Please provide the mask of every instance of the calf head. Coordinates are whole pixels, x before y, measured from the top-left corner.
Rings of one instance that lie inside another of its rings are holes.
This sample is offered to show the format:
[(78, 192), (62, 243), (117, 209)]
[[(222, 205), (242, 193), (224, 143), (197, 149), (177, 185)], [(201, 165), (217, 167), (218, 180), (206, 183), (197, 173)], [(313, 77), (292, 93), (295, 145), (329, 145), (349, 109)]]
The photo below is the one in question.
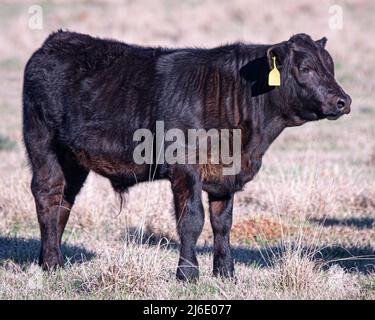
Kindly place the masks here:
[(276, 56), (276, 63), (281, 75), (281, 86), (277, 88), (280, 94), (284, 108), (286, 106), (288, 115), (291, 115), (300, 122), (316, 120), (326, 118), (330, 120), (335, 120), (344, 114), (348, 114), (350, 110), (351, 99), (338, 84), (334, 77), (334, 63), (329, 53), (325, 50), (326, 38), (314, 41), (307, 34), (299, 34), (292, 37), (287, 41), (270, 47), (267, 51), (267, 60), (271, 69), (273, 65), (272, 57)]

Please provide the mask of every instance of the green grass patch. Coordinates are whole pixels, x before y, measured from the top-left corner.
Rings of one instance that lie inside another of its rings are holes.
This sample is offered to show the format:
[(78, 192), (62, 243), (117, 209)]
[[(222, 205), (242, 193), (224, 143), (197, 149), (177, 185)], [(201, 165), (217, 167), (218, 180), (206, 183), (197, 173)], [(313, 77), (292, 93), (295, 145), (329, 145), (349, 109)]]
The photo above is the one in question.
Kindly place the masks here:
[(0, 151), (7, 151), (15, 149), (16, 143), (7, 137), (3, 135), (0, 134)]
[(5, 70), (19, 70), (21, 69), (23, 65), (20, 59), (19, 59), (15, 57), (10, 57), (8, 58), (7, 58), (0, 60), (0, 69)]

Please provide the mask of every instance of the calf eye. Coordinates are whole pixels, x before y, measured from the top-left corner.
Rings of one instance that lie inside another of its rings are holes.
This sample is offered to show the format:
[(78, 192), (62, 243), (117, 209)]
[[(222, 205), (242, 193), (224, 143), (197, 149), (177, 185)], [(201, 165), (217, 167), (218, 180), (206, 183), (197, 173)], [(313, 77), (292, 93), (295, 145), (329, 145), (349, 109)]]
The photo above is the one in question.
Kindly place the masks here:
[(301, 66), (303, 67), (299, 67), (301, 68), (299, 69), (301, 73), (308, 73), (312, 70), (310, 68), (306, 66)]

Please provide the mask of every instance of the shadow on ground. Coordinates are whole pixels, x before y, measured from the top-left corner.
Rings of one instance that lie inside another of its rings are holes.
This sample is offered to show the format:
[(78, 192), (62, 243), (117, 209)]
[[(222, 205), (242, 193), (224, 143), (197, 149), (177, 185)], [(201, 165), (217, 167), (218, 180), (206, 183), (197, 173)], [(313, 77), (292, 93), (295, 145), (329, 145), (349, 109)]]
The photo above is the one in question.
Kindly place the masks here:
[[(375, 248), (368, 246), (357, 246), (345, 247), (337, 245), (314, 247), (306, 245), (303, 252), (322, 265), (323, 269), (327, 269), (333, 265), (338, 265), (349, 272), (358, 272), (365, 274), (375, 272)], [(232, 254), (236, 264), (253, 265), (262, 268), (271, 267), (274, 262), (284, 254), (286, 248), (281, 244), (276, 244), (271, 246), (268, 245), (261, 248), (257, 246), (232, 245)], [(130, 229), (128, 239), (132, 239), (134, 243), (166, 246), (168, 249), (177, 251), (180, 245), (176, 242), (168, 240), (167, 236), (159, 234), (155, 234), (144, 232), (142, 242), (139, 240), (134, 241), (134, 239), (140, 239), (138, 229)], [(213, 247), (209, 245), (197, 247), (197, 254), (213, 254)]]
[[(40, 246), (40, 241), (36, 239), (30, 238), (8, 237), (0, 237), (0, 265), (7, 260), (11, 260), (19, 265), (23, 265), (38, 261)], [(78, 246), (73, 246), (66, 244), (62, 244), (62, 252), (66, 260), (64, 261), (69, 260), (71, 264), (81, 263), (85, 261), (88, 261), (95, 257), (94, 253), (85, 249), (85, 248)]]
[(374, 228), (375, 226), (375, 221), (373, 218), (365, 217), (361, 217), (363, 218), (358, 218), (338, 219), (334, 218), (316, 219), (312, 219), (309, 221), (320, 224), (324, 226), (343, 226), (354, 227), (358, 229), (367, 229)]
[[(350, 272), (359, 272), (365, 274), (375, 272), (375, 249), (369, 246), (365, 247), (348, 247), (334, 246), (317, 247), (310, 247), (306, 246), (302, 251), (323, 266), (323, 269), (327, 269), (334, 265), (338, 265)], [(285, 253), (285, 248), (282, 244), (269, 247), (260, 248), (249, 246), (232, 246), (232, 253), (236, 263), (241, 263), (247, 265), (254, 265), (262, 268), (270, 266)], [(210, 246), (198, 248), (198, 253), (212, 253), (213, 248)]]
[[(313, 258), (320, 263), (327, 269), (334, 264), (341, 266), (350, 272), (359, 272), (365, 274), (375, 272), (375, 249), (369, 246), (359, 247), (326, 246), (322, 247), (306, 248), (304, 252), (309, 253), (314, 252)], [(32, 238), (4, 237), (0, 237), (0, 265), (7, 260), (11, 260), (20, 265), (25, 265), (33, 262), (37, 262), (39, 253), (40, 241)], [(232, 254), (237, 264), (253, 265), (261, 268), (270, 267), (277, 257), (281, 257), (285, 249), (281, 244), (259, 248), (252, 246), (244, 246), (232, 245)], [(134, 241), (134, 238), (140, 239), (136, 229), (128, 231), (131, 236), (125, 237), (134, 243), (166, 246), (168, 249), (177, 251), (180, 245), (176, 242), (170, 241), (164, 235), (145, 233), (143, 235), (142, 242), (138, 240)], [(65, 259), (70, 261), (70, 263), (75, 264), (90, 260), (95, 257), (95, 253), (86, 249), (83, 247), (63, 244), (62, 249)], [(213, 254), (213, 246), (197, 246), (197, 254)]]

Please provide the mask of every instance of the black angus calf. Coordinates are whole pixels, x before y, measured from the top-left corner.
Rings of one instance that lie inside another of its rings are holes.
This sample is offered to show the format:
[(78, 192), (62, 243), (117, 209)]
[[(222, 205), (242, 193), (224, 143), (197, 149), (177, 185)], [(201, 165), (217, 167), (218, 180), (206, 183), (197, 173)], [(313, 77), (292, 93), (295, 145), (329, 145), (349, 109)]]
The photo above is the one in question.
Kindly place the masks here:
[[(41, 233), (41, 245), (40, 264), (46, 269), (64, 265), (60, 248), (62, 236), (72, 205), (90, 170), (109, 179), (115, 191), (122, 193), (137, 182), (148, 181), (152, 171), (155, 179), (168, 179), (171, 183), (181, 246), (177, 278), (185, 280), (197, 278), (199, 274), (195, 246), (203, 226), (204, 214), (201, 198), (202, 190), (207, 191), (209, 198), (210, 218), (214, 236), (214, 256), (213, 271), (215, 275), (230, 277), (235, 273), (230, 246), (230, 235), (234, 194), (253, 178), (260, 168), (262, 157), (269, 146), (284, 128), (326, 118), (335, 119), (350, 111), (351, 99), (334, 80), (334, 65), (331, 57), (325, 49), (326, 38), (314, 42), (307, 34), (294, 35), (287, 41), (272, 45), (251, 45), (240, 43), (209, 49), (170, 49), (141, 47), (110, 40), (101, 40), (87, 35), (60, 31), (50, 35), (41, 48), (32, 55), (25, 68), (23, 94), (23, 124), (24, 140), (33, 172), (31, 187), (34, 196)], [(223, 175), (220, 164), (205, 165), (195, 164), (135, 164), (132, 153), (136, 145), (132, 135), (137, 129), (145, 128), (155, 132), (155, 121), (164, 121), (165, 129), (178, 128), (185, 132), (189, 129), (241, 129), (241, 171), (233, 175)], [(281, 87), (269, 87), (267, 80), (274, 56), (281, 74)]]

